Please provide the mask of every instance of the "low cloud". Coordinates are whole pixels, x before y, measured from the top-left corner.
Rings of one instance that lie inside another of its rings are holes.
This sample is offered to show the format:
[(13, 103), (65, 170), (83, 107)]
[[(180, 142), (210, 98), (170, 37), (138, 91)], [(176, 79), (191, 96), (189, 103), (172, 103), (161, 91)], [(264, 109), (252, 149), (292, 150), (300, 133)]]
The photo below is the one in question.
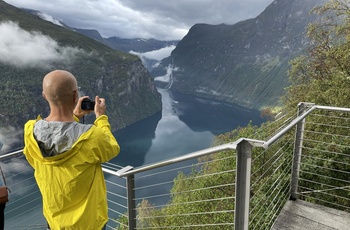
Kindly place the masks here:
[(64, 25), (57, 19), (56, 19), (50, 15), (46, 14), (42, 12), (38, 12), (37, 15), (41, 18), (47, 21), (49, 21), (55, 24), (63, 27)]
[(152, 59), (160, 61), (161, 60), (165, 58), (170, 56), (172, 51), (177, 47), (174, 45), (170, 45), (172, 46), (169, 46), (162, 48), (158, 50), (151, 51), (141, 54), (145, 57), (149, 59)]
[(0, 46), (0, 62), (5, 64), (12, 65), (16, 67), (27, 67), (46, 68), (44, 69), (52, 68), (52, 64), (59, 63), (67, 64), (70, 62), (80, 53), (85, 52), (75, 47), (60, 47), (57, 42), (50, 37), (44, 35), (39, 32), (29, 32), (20, 28), (18, 24), (8, 21), (0, 24)]
[(178, 71), (179, 69), (179, 68), (172, 65), (169, 65), (165, 68), (167, 72), (166, 74), (162, 76), (158, 76), (153, 79), (156, 81), (168, 83), (169, 84), (165, 87), (168, 89), (170, 89), (173, 83), (173, 73), (174, 71)]
[(141, 59), (145, 58), (160, 61), (165, 58), (170, 56), (171, 52), (177, 47), (174, 45), (170, 45), (172, 46), (169, 46), (162, 48), (158, 50), (151, 51), (143, 53), (136, 52), (134, 51), (130, 51), (129, 53), (139, 56)]

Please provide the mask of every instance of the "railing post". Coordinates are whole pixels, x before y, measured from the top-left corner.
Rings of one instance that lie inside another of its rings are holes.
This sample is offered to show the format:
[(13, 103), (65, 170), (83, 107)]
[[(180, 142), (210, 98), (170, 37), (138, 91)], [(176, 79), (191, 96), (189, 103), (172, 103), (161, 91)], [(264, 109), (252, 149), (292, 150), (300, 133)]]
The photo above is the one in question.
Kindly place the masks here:
[[(305, 119), (304, 119), (297, 123), (296, 127), (294, 144), (293, 157), (292, 175), (291, 188), (291, 194), (290, 199), (292, 200), (297, 200), (298, 185), (300, 169), (301, 158), (303, 141), (304, 128), (305, 124)], [(299, 103), (298, 106), (298, 116), (302, 115), (307, 104), (305, 103)]]
[(237, 145), (236, 175), (235, 212), (235, 230), (248, 230), (249, 220), (249, 212), (250, 190), (251, 163), (252, 146), (249, 142), (244, 140)]
[(134, 191), (135, 184), (134, 179), (134, 175), (132, 174), (133, 175), (128, 175), (126, 178), (127, 193), (127, 197), (128, 215), (128, 229), (131, 230), (135, 230), (136, 228), (136, 214), (135, 195), (135, 189)]

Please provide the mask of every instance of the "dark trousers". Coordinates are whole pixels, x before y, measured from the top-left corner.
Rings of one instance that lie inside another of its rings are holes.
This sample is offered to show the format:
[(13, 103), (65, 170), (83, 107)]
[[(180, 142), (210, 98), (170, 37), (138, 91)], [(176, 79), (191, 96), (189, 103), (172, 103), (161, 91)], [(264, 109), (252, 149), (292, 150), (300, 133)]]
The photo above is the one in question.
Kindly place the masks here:
[(6, 204), (7, 203), (2, 203), (4, 204), (0, 204), (0, 230), (4, 230), (4, 223), (5, 219), (4, 216), (4, 212)]

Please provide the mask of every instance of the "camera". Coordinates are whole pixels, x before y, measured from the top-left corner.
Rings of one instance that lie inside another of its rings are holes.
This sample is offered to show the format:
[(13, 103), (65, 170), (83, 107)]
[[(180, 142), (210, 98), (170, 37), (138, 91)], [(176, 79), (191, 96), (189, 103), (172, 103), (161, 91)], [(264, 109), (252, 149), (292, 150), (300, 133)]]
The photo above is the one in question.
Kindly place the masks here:
[(81, 109), (84, 110), (94, 110), (95, 104), (96, 103), (88, 98), (86, 98), (84, 99), (83, 100), (81, 104)]

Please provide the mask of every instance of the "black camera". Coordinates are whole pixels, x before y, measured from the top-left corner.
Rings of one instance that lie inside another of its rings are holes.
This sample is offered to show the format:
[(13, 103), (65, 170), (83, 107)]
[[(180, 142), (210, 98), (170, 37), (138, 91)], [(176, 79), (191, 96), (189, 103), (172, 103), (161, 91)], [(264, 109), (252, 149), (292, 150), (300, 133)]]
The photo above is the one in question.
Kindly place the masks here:
[(86, 98), (84, 99), (83, 100), (81, 104), (81, 109), (84, 110), (94, 110), (95, 104), (96, 103), (88, 98)]

